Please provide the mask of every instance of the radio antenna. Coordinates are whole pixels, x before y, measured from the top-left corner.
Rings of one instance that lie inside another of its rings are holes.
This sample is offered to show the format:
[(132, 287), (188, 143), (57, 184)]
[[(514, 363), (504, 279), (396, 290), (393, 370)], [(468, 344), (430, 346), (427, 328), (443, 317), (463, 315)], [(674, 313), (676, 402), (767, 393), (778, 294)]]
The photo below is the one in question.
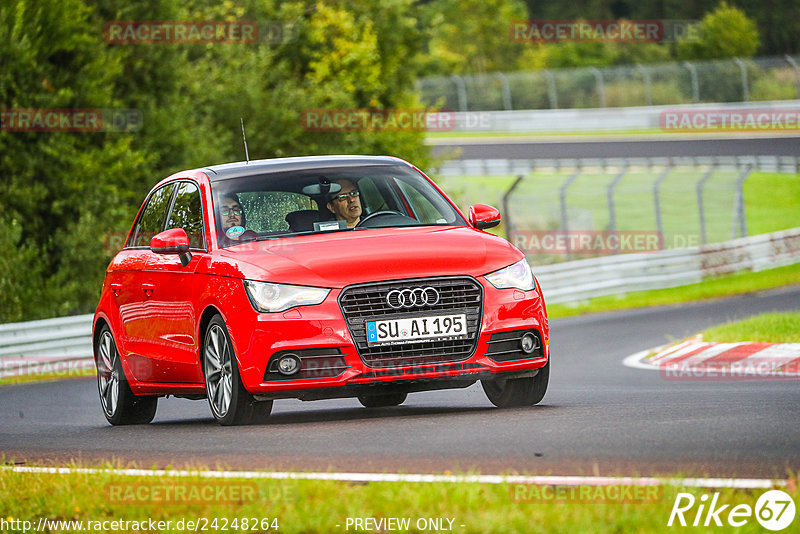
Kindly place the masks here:
[(249, 155), (244, 126), (243, 118), (240, 118), (241, 125), (243, 138), (245, 153), (246, 157), (246, 161), (249, 165)]

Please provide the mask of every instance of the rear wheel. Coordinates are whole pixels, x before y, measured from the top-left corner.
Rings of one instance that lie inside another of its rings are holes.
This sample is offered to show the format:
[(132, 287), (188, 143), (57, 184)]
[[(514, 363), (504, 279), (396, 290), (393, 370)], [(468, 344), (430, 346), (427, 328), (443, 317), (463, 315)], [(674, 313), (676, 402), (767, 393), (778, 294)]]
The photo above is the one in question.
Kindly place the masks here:
[(547, 390), (549, 379), (549, 362), (541, 368), (535, 376), (526, 378), (485, 380), (480, 381), (487, 397), (495, 406), (503, 408), (507, 407), (530, 406), (537, 404), (542, 400)]
[(390, 394), (367, 395), (359, 395), (358, 400), (364, 407), (371, 408), (397, 406), (403, 403), (407, 397), (407, 393), (388, 393)]
[(117, 425), (146, 424), (152, 421), (156, 413), (158, 396), (140, 396), (134, 395), (128, 383), (123, 370), (118, 350), (109, 327), (105, 324), (101, 330), (95, 345), (95, 359), (97, 370), (97, 376), (98, 390), (104, 415), (110, 424)]
[(272, 401), (256, 401), (250, 393), (243, 386), (232, 344), (227, 329), (221, 316), (217, 315), (211, 319), (205, 334), (203, 346), (203, 366), (208, 400), (213, 416), (223, 426), (250, 424), (265, 421), (271, 412)]

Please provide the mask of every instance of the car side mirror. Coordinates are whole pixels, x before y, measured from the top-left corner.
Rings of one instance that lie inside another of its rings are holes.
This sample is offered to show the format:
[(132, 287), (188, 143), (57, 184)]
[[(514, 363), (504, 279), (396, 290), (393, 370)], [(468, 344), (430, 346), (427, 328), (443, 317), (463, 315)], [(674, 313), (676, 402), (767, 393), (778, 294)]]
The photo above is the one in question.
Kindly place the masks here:
[(501, 220), (501, 213), (494, 207), (482, 204), (476, 204), (469, 207), (469, 221), (475, 228), (483, 230), (497, 226)]
[(189, 238), (186, 232), (183, 228), (175, 228), (161, 232), (153, 237), (150, 244), (151, 251), (158, 254), (177, 254), (181, 261), (182, 266), (186, 266), (190, 261), (192, 256), (189, 250), (190, 245)]

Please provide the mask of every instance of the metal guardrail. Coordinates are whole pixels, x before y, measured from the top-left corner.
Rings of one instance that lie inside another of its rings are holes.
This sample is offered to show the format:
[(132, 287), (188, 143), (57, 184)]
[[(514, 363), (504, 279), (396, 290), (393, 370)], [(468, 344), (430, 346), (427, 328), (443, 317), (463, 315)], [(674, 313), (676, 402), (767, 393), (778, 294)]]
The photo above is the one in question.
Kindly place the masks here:
[(596, 107), (649, 106), (667, 104), (677, 105), (704, 102), (721, 102), (758, 101), (773, 98), (800, 98), (800, 58), (786, 56), (741, 59), (737, 58), (719, 60), (625, 65), (598, 68), (588, 67), (462, 75), (433, 76), (417, 79), (416, 89), (423, 103), (452, 110), (469, 111), (591, 108)]
[(800, 262), (800, 228), (736, 239), (729, 242), (647, 253), (638, 253), (609, 256), (535, 267), (534, 271), (541, 285), (547, 303), (579, 302), (593, 297), (645, 290), (670, 288), (700, 282), (710, 277), (746, 270), (756, 272)]
[(469, 159), (449, 160), (436, 169), (432, 174), (443, 176), (488, 176), (529, 174), (538, 171), (572, 169), (606, 169), (624, 167), (642, 167), (653, 168), (675, 166), (688, 166), (693, 167), (714, 166), (720, 169), (735, 170), (743, 170), (747, 168), (767, 172), (800, 173), (800, 156), (762, 156), (744, 155), (738, 156), (657, 157), (569, 158), (552, 159), (548, 158), (516, 159)]
[[(452, 132), (505, 133), (549, 133), (558, 132), (581, 133), (649, 130), (683, 134), (694, 132), (689, 128), (680, 128), (675, 125), (667, 127), (666, 116), (672, 112), (689, 115), (707, 112), (728, 114), (754, 112), (776, 112), (793, 114), (800, 113), (800, 100), (775, 100), (769, 101), (740, 103), (684, 104), (653, 106), (606, 108), (496, 111), (452, 112), (430, 113), (431, 123), (442, 125), (443, 130)], [(760, 127), (756, 124), (751, 130), (765, 132), (798, 131), (796, 115), (789, 126), (781, 122)], [(713, 133), (713, 128), (696, 130)], [(443, 141), (434, 139), (433, 144)]]
[(92, 344), (92, 314), (25, 322), (4, 324), (0, 325), (0, 377), (47, 372), (68, 372), (74, 368), (68, 365), (61, 365), (67, 363), (81, 363), (74, 370), (85, 369), (87, 362), (92, 360), (93, 351)]

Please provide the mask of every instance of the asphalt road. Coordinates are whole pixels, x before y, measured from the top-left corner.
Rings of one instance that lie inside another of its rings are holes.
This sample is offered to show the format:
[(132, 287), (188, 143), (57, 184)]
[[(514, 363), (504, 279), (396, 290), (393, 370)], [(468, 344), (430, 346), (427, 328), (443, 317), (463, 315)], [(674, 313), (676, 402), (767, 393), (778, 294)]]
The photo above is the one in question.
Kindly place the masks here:
[(428, 140), (434, 147), (433, 152), (436, 157), (448, 154), (456, 159), (592, 158), (611, 157), (674, 157), (760, 155), (783, 156), (800, 156), (800, 137), (790, 135), (713, 138), (686, 135), (667, 138), (646, 136), (617, 139), (602, 136), (584, 137), (579, 140), (561, 140), (557, 137), (547, 138), (444, 138)]
[(589, 316), (552, 321), (553, 367), (549, 392), (540, 406), (500, 411), (490, 406), (478, 384), (467, 389), (413, 394), (401, 407), (369, 410), (350, 399), (306, 403), (292, 400), (276, 401), (270, 422), (264, 426), (221, 428), (212, 421), (206, 402), (162, 398), (156, 420), (148, 426), (110, 427), (102, 416), (94, 381), (87, 379), (0, 387), (0, 453), (18, 462), (115, 459), (147, 466), (160, 465), (272, 469), (431, 472), (477, 470), (486, 473), (641, 475), (785, 476), (788, 469), (800, 470), (800, 383), (757, 381), (717, 382), (679, 382), (663, 380), (658, 372), (626, 368), (620, 363), (625, 356), (715, 324), (769, 310), (800, 309), (800, 286), (789, 289), (695, 304)]

